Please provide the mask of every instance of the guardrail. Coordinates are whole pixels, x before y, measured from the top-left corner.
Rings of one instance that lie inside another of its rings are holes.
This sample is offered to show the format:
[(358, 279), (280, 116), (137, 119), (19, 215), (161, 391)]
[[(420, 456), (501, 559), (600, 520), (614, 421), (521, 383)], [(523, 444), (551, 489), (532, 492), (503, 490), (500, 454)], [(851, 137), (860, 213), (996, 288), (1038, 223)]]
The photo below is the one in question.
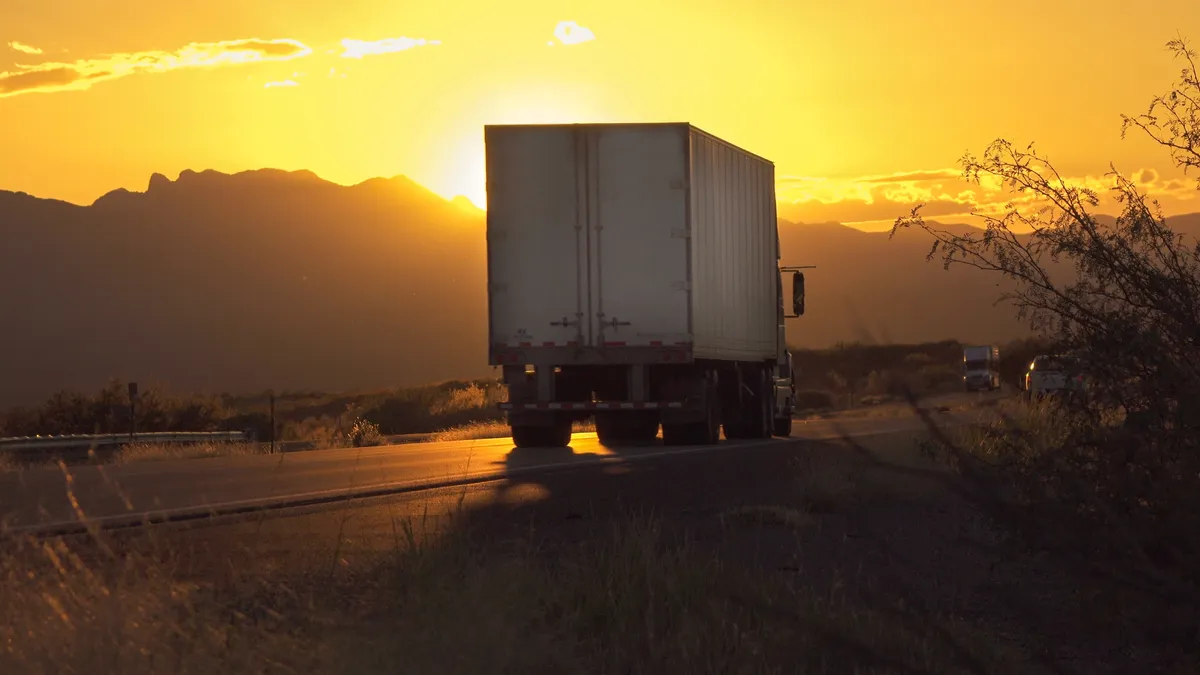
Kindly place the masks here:
[[(130, 434), (119, 434), (30, 436), (0, 438), (0, 453), (7, 451), (26, 451), (107, 447), (130, 444)], [(133, 443), (189, 443), (212, 442), (251, 442), (244, 432), (231, 431), (227, 432), (161, 432), (139, 433), (134, 435)], [(276, 441), (276, 452), (288, 452), (318, 450), (324, 447), (312, 441)], [(426, 442), (432, 434), (404, 434), (385, 437), (385, 445), (391, 445)]]
[(212, 442), (245, 442), (249, 439), (243, 431), (223, 431), (221, 432), (155, 432), (128, 434), (89, 434), (0, 438), (0, 451), (17, 450), (69, 448), (85, 448), (120, 445), (126, 445), (131, 443), (189, 443)]

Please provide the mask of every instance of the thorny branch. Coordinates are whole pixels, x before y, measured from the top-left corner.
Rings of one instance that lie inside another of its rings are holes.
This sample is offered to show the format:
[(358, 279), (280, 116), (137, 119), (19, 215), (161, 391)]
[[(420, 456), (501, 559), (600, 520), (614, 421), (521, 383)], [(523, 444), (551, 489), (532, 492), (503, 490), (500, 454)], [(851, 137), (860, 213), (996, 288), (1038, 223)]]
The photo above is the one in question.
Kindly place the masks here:
[[(1095, 215), (1101, 195), (1066, 178), (1031, 144), (1023, 149), (999, 138), (978, 157), (967, 152), (960, 160), (964, 178), (972, 183), (997, 182), (1015, 196), (999, 213), (977, 212), (985, 228), (960, 235), (924, 221), (919, 206), (896, 220), (892, 232), (918, 227), (933, 238), (928, 260), (939, 258), (945, 267), (963, 265), (1003, 276), (1011, 288), (1002, 295), (1035, 330), (1050, 338), (1058, 353), (1071, 356), (1088, 379), (1087, 395), (1069, 400), (1072, 435), (1068, 454), (1032, 461), (1017, 435), (1003, 440), (1011, 446), (1012, 472), (1022, 473), (1031, 486), (1053, 479), (1057, 496), (1070, 495), (1066, 503), (1085, 504), (1113, 531), (1138, 534), (1142, 548), (1135, 556), (1150, 579), (1167, 579), (1150, 564), (1168, 565), (1193, 583), (1200, 583), (1200, 537), (1183, 535), (1197, 524), (1192, 514), (1200, 510), (1200, 244), (1171, 229), (1158, 203), (1148, 198), (1138, 183), (1111, 166), (1109, 195), (1121, 210), (1117, 217)], [(1170, 91), (1153, 99), (1145, 115), (1123, 117), (1122, 134), (1136, 128), (1163, 148), (1184, 173), (1200, 168), (1200, 71), (1196, 54), (1181, 37), (1166, 45), (1186, 65)], [(1099, 421), (1116, 410), (1124, 416), (1125, 429), (1105, 428)], [(1048, 469), (1064, 475), (1048, 479)]]

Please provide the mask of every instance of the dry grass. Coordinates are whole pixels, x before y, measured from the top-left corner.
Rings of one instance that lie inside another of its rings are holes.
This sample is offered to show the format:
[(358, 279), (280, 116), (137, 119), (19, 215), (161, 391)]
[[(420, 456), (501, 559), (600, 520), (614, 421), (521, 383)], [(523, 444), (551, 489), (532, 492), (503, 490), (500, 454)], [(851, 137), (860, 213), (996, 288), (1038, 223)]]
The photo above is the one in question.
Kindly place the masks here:
[(451, 382), (365, 394), (298, 396), (287, 401), (279, 414), (283, 420), (282, 439), (308, 441), (323, 447), (336, 447), (352, 434), (351, 429), (356, 420), (372, 424), (381, 435), (398, 435), (436, 432), (440, 430), (503, 420), (503, 415), (496, 405), (506, 399), (506, 388), (495, 382)]
[(479, 421), (435, 432), (428, 438), (429, 442), (440, 442), (500, 438), (508, 436), (510, 431), (507, 422), (501, 421)]
[(775, 525), (798, 530), (815, 523), (813, 517), (809, 514), (793, 508), (775, 505), (758, 505), (756, 506), (743, 506), (725, 511), (720, 517), (723, 522), (735, 522), (739, 521), (763, 525)]
[[(213, 587), (181, 580), (146, 552), (81, 546), (58, 539), (42, 541), (6, 541), (0, 569), (0, 671), (10, 675), (53, 673), (169, 673), (260, 672), (282, 664), (303, 665), (311, 652), (308, 645), (297, 638), (294, 619), (271, 607), (270, 599), (257, 592), (221, 596)], [(101, 559), (88, 560), (79, 553), (84, 551)]]
[(204, 443), (170, 444), (136, 443), (123, 446), (114, 456), (112, 461), (116, 464), (123, 464), (135, 462), (194, 459), (214, 457), (246, 456), (270, 453), (270, 445), (257, 443), (206, 442)]
[[(471, 440), (505, 438), (510, 437), (510, 429), (506, 421), (486, 421), (474, 422), (434, 432), (429, 438), (429, 442), (441, 442)], [(595, 427), (593, 421), (586, 421), (573, 423), (573, 433), (579, 433), (595, 432)]]
[(864, 468), (861, 462), (850, 456), (846, 453), (816, 455), (808, 453), (798, 455), (793, 464), (797, 478), (798, 502), (805, 512), (812, 514), (823, 514), (839, 512), (850, 506), (861, 496)]
[[(514, 546), (505, 553), (473, 551), (458, 544), (426, 551), (422, 559), (388, 571), (386, 587), (405, 589), (371, 620), (374, 630), (343, 635), (345, 642), (337, 651), (357, 657), (345, 667), (354, 673), (392, 672), (395, 663), (405, 663), (405, 672), (426, 674), (511, 673), (617, 673), (637, 675), (699, 673), (962, 673), (939, 635), (916, 628), (886, 610), (873, 611), (848, 603), (838, 591), (820, 591), (734, 564), (657, 520), (634, 516), (604, 528), (582, 542), (552, 553)], [(757, 512), (779, 515), (777, 509)]]
[[(483, 541), (456, 527), (463, 513), (451, 514), (446, 529), (426, 530), (426, 519), (394, 521), (395, 548), (350, 564), (340, 555), (304, 574), (272, 574), (265, 565), (251, 577), (230, 569), (234, 582), (183, 577), (178, 552), (166, 552), (152, 535), (116, 540), (97, 532), (85, 540), (5, 541), (0, 569), (0, 672), (13, 675), (32, 673), (350, 673), (366, 675), (399, 672), (435, 675), (490, 673), (606, 673), (671, 675), (689, 673), (958, 673), (959, 645), (948, 647), (939, 631), (959, 629), (952, 624), (933, 631), (911, 624), (889, 608), (869, 609), (846, 600), (837, 589), (822, 590), (732, 563), (656, 519), (630, 516), (551, 552), (534, 546), (533, 540)], [(808, 516), (785, 508), (731, 510), (722, 517), (800, 527)]]
[(452, 390), (448, 392), (444, 399), (436, 401), (430, 408), (430, 413), (435, 417), (443, 417), (467, 412), (483, 410), (494, 410), (496, 405), (504, 401), (507, 395), (505, 389), (499, 386), (483, 388), (474, 382), (465, 388)]
[[(1178, 477), (1167, 472), (1151, 473), (1154, 466), (1139, 450), (1142, 439), (1133, 431), (1120, 427), (1124, 416), (1118, 411), (1105, 411), (1096, 417), (1074, 413), (1052, 398), (1030, 401), (1016, 399), (998, 402), (994, 421), (957, 430), (940, 443), (928, 444), (925, 449), (973, 479), (983, 503), (999, 522), (1004, 522), (1023, 544), (1069, 565), (1080, 581), (1079, 592), (1109, 598), (1114, 611), (1082, 618), (1111, 635), (1135, 635), (1193, 658), (1200, 658), (1195, 637), (1200, 634), (1200, 614), (1194, 610), (1200, 597), (1196, 561), (1200, 559), (1199, 512), (1194, 476)], [(1153, 636), (1144, 630), (1153, 624)]]

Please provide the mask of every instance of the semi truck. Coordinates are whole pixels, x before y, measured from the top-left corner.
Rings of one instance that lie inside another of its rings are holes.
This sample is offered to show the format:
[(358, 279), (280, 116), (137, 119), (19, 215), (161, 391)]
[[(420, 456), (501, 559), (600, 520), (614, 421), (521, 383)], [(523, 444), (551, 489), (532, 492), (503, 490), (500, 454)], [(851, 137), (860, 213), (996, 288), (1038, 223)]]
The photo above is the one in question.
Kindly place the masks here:
[(979, 390), (992, 391), (1001, 387), (1001, 378), (999, 370), (999, 347), (991, 345), (964, 347), (963, 365), (964, 371), (963, 379), (965, 390), (969, 392)]
[[(487, 202), (486, 219), (489, 365), (501, 367), (509, 397), (502, 403), (516, 447), (568, 447), (574, 422), (593, 418), (602, 445), (654, 441), (661, 425), (664, 445), (705, 445), (719, 442), (722, 429), (727, 440), (790, 436), (795, 405), (792, 357), (786, 346), (785, 320), (805, 314), (804, 267), (781, 267), (773, 163), (686, 123), (617, 123), (605, 124), (486, 125), (484, 129)], [(790, 314), (785, 313), (783, 277), (791, 274)]]

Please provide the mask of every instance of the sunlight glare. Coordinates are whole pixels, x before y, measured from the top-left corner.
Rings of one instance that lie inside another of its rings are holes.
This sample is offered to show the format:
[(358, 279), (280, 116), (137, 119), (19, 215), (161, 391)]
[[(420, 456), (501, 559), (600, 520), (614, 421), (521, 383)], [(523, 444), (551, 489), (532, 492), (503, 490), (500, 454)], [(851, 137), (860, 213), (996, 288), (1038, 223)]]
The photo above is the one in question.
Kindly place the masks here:
[(483, 126), (494, 124), (543, 124), (603, 122), (617, 121), (602, 113), (593, 112), (588, 102), (572, 96), (573, 87), (558, 88), (552, 82), (538, 87), (525, 90), (520, 96), (509, 93), (492, 95), (481, 101), (472, 109), (486, 111), (463, 120), (465, 129), (450, 152), (443, 153), (430, 184), (434, 191), (448, 199), (458, 195), (464, 196), (481, 209), (486, 209), (486, 175), (483, 136)]

